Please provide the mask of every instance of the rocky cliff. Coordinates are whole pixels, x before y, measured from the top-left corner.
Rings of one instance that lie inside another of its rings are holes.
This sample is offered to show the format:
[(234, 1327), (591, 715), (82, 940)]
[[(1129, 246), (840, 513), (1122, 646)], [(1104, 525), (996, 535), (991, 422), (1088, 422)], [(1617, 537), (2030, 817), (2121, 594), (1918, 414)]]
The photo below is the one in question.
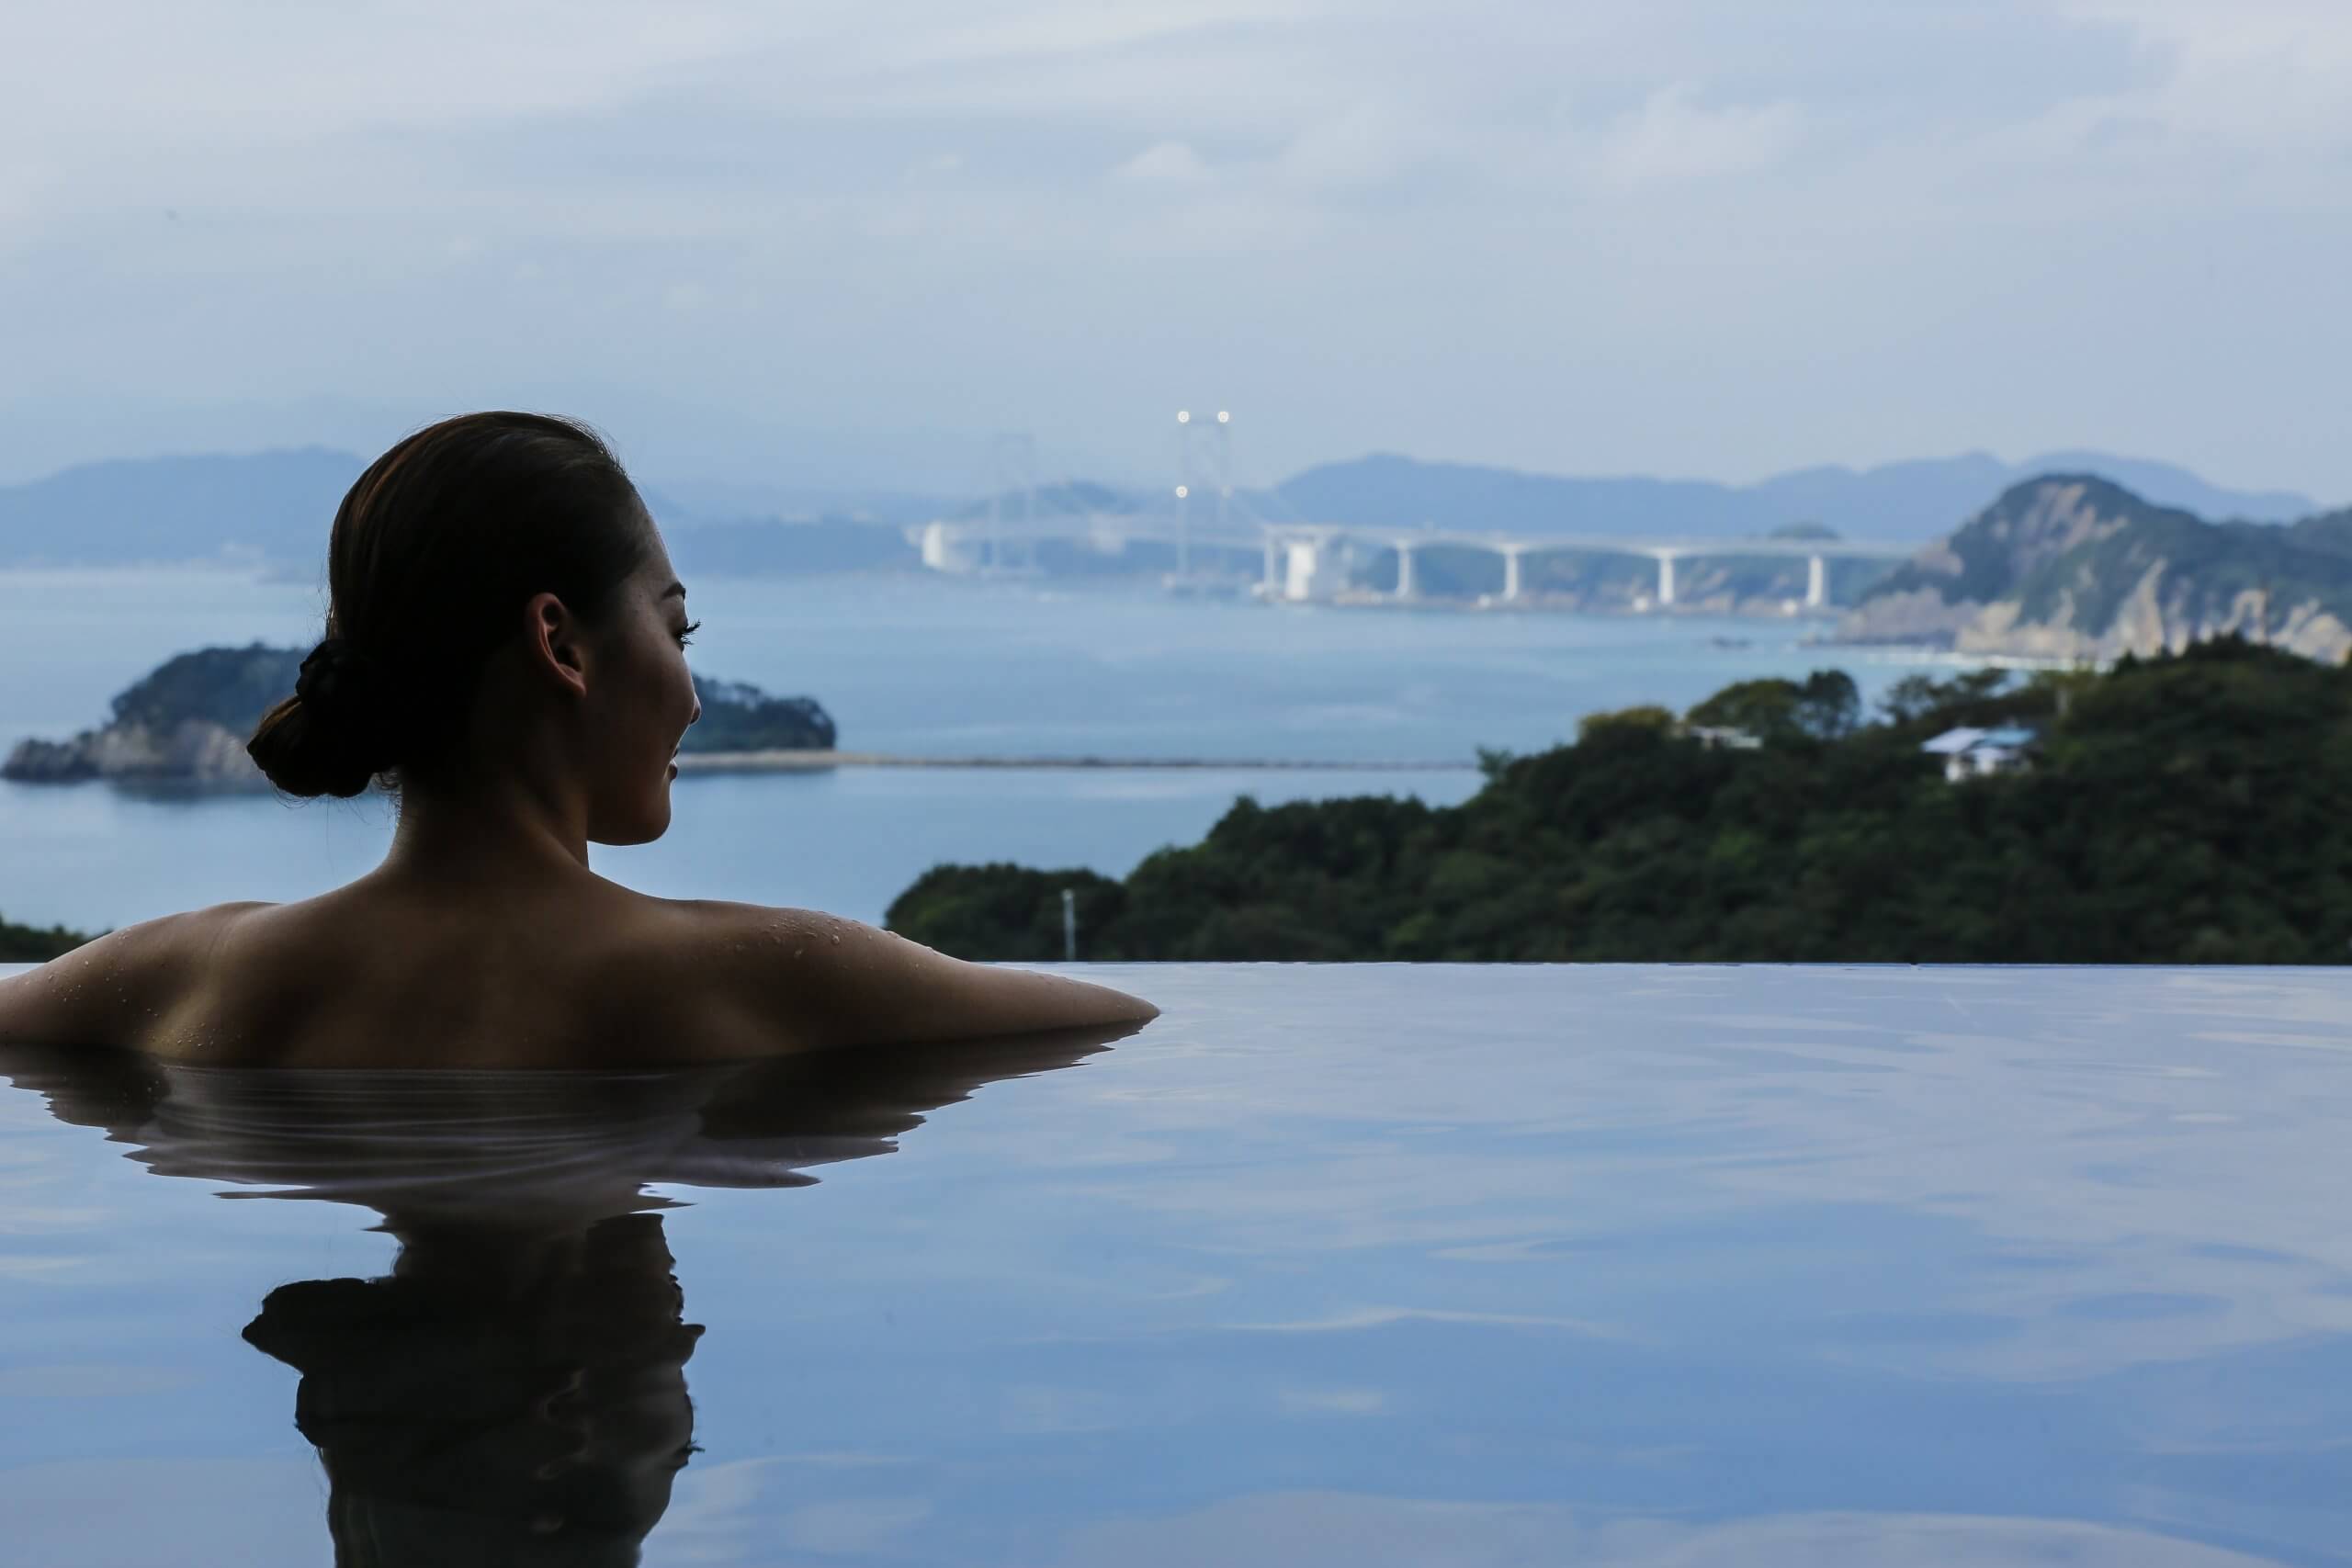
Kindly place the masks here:
[(2155, 506), (2109, 481), (2085, 475), (2052, 475), (2018, 484), (1971, 521), (1874, 585), (1840, 626), (1843, 640), (1939, 645), (1962, 652), (2097, 660), (2179, 649), (2214, 635), (2235, 633), (2334, 663), (2352, 653), (2352, 511), (2312, 517), (2290, 525), (2207, 522), (2187, 512)]
[(256, 643), (242, 649), (212, 648), (176, 656), (112, 699), (109, 721), (66, 740), (24, 739), (0, 762), (0, 776), (28, 782), (72, 782), (94, 778), (181, 782), (259, 787), (264, 782), (243, 748), (264, 711), (292, 691), (303, 653)]

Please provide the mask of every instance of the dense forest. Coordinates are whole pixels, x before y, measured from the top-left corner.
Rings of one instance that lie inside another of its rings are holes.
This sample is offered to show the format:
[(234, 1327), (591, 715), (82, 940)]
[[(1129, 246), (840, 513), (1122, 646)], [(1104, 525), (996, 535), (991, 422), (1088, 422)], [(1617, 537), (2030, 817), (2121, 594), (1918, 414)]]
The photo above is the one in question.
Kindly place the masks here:
[[(1081, 958), (1093, 960), (1802, 961), (2304, 963), (2344, 961), (2352, 924), (2352, 671), (2225, 637), (2173, 655), (2019, 681), (1997, 670), (1900, 682), (1869, 722), (1844, 674), (1739, 683), (1682, 716), (1650, 707), (1588, 718), (1576, 742), (1532, 757), (1486, 756), (1486, 787), (1459, 807), (1374, 796), (1266, 807), (1240, 799), (1197, 846), (1160, 851), (1125, 878), (1003, 865), (935, 867), (892, 904), (887, 922), (899, 932), (968, 958), (1052, 960), (1062, 956), (1061, 889), (1075, 890)], [(1960, 726), (2024, 726), (2039, 736), (2022, 770), (1951, 783), (1922, 742)]]
[(40, 963), (59, 955), (92, 939), (90, 935), (61, 927), (38, 928), (0, 919), (0, 963)]

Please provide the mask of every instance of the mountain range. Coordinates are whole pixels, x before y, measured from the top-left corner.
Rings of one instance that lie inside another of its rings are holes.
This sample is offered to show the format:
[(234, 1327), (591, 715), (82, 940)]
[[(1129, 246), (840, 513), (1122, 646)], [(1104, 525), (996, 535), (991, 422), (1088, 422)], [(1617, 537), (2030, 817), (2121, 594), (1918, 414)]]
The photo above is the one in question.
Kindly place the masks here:
[[(1605, 533), (1726, 537), (1758, 535), (1804, 521), (1860, 539), (1905, 542), (1932, 536), (2021, 479), (2051, 471), (2093, 473), (2164, 505), (2251, 521), (2279, 521), (2317, 512), (2310, 499), (2288, 492), (2228, 491), (2169, 464), (2083, 453), (2059, 453), (2015, 465), (1981, 454), (1862, 468), (1808, 468), (1745, 486), (1636, 477), (1573, 478), (1380, 455), (1312, 468), (1270, 489), (1242, 494), (1243, 512), (1269, 519), (1545, 533)], [(364, 465), (356, 456), (324, 448), (111, 460), (73, 467), (39, 480), (0, 487), (0, 566), (106, 565), (247, 559), (301, 566), (318, 561), (336, 503)], [(841, 531), (972, 512), (974, 502), (901, 492), (809, 492), (836, 536), (804, 553), (813, 562), (871, 566), (902, 560), (909, 551), (857, 548)], [(713, 562), (765, 559), (743, 526), (777, 520), (745, 516), (740, 492), (685, 480), (648, 486), (648, 503), (673, 535), (710, 527)], [(1146, 498), (1112, 486), (1065, 486), (1071, 499), (1113, 511), (1142, 507)]]
[(1983, 453), (1899, 462), (1860, 470), (1835, 466), (1798, 469), (1746, 486), (1638, 477), (1574, 479), (1382, 455), (1306, 469), (1271, 492), (1278, 518), (1413, 527), (1430, 521), (1446, 527), (1538, 534), (1661, 535), (1708, 537), (1758, 536), (1798, 522), (1822, 525), (1849, 538), (1889, 542), (1919, 540), (1946, 530), (2014, 483), (2045, 473), (2094, 472), (2156, 501), (2210, 515), (2279, 522), (2320, 510), (2310, 498), (2286, 491), (2241, 491), (2218, 487), (2173, 464), (2083, 452), (2056, 452), (2012, 465)]

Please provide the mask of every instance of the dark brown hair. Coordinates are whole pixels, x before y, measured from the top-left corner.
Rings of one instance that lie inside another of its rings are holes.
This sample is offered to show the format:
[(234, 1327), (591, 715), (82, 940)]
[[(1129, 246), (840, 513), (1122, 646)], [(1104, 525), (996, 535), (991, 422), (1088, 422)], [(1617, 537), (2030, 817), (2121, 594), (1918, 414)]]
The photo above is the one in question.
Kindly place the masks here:
[(604, 441), (586, 426), (548, 415), (497, 412), (460, 415), (413, 433), (379, 457), (351, 487), (334, 519), (328, 555), (329, 607), (322, 641), (304, 660), (295, 693), (264, 716), (247, 750), (277, 787), (295, 796), (356, 796), (375, 778), (441, 761), (459, 739), (488, 657), (514, 624), (513, 613), (536, 593), (551, 591), (581, 616), (594, 618), (648, 553), (650, 525), (627, 472)]

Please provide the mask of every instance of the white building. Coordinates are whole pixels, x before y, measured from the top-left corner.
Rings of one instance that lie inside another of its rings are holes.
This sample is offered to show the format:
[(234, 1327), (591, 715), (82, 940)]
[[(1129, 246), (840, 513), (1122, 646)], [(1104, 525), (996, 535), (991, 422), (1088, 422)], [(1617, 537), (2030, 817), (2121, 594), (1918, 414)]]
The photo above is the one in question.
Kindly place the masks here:
[(1957, 784), (1969, 779), (2020, 771), (2029, 765), (2030, 750), (2037, 739), (2034, 731), (2015, 726), (1986, 729), (1962, 727), (1947, 731), (1922, 744), (1922, 750), (1943, 758), (1947, 781)]

